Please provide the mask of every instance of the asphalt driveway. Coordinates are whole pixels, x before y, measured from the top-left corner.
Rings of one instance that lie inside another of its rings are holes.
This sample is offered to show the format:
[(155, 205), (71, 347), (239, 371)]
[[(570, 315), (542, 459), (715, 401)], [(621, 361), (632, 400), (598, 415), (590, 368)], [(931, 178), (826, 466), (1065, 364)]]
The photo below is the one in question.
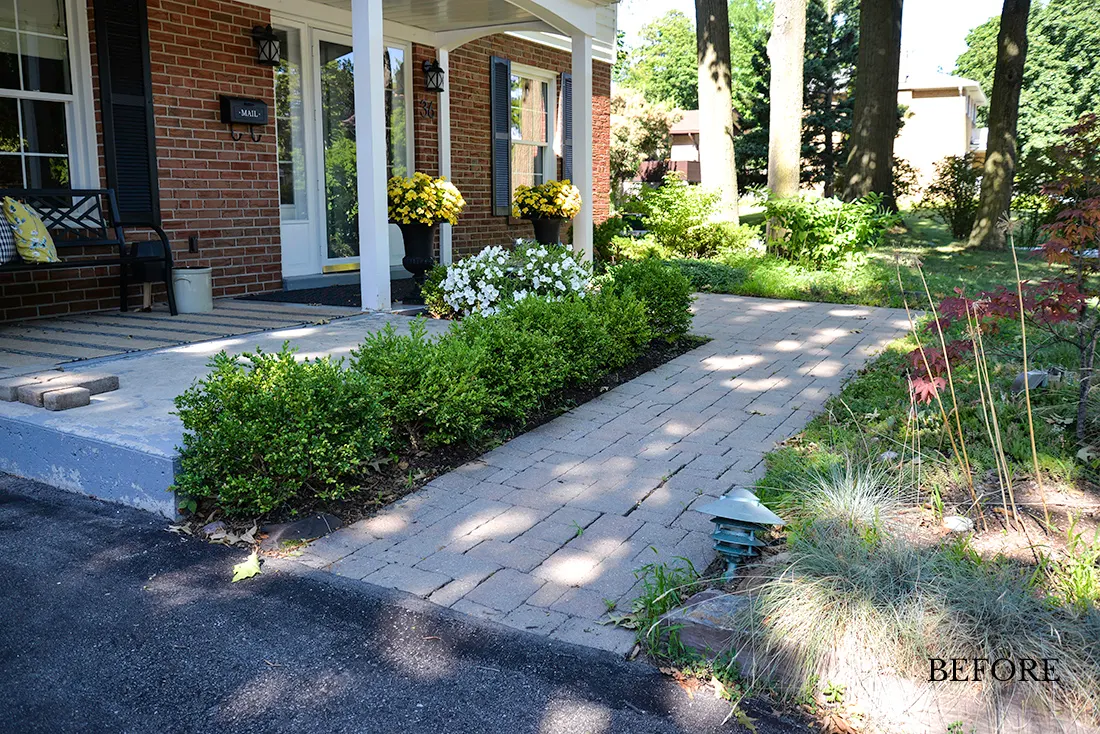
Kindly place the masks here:
[[(706, 696), (690, 700), (681, 689), (647, 665), (476, 620), (397, 592), (312, 571), (296, 563), (267, 564), (261, 577), (230, 585), (231, 566), (245, 556), (242, 551), (203, 544), (165, 532), (164, 521), (139, 511), (95, 501), (0, 474), (0, 706), (5, 731), (30, 732), (431, 732), (491, 732), (690, 733), (743, 731), (725, 718), (729, 707)], [(761, 734), (804, 730), (752, 708)]]

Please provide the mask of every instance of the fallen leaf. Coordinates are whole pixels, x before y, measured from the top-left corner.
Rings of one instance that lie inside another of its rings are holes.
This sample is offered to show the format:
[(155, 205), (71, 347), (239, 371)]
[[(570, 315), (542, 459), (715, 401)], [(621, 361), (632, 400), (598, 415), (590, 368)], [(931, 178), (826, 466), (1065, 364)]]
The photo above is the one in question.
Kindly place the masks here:
[(234, 565), (232, 581), (234, 583), (252, 577), (261, 573), (260, 562), (257, 552), (253, 551), (245, 561)]

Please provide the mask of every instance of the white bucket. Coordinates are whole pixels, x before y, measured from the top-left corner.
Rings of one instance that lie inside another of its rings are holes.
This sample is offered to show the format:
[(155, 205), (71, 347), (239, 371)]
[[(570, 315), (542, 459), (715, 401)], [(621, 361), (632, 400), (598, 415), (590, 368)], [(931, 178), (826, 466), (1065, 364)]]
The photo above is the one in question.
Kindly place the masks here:
[(212, 269), (208, 267), (178, 267), (172, 269), (174, 292), (178, 313), (205, 313), (213, 311), (212, 284)]

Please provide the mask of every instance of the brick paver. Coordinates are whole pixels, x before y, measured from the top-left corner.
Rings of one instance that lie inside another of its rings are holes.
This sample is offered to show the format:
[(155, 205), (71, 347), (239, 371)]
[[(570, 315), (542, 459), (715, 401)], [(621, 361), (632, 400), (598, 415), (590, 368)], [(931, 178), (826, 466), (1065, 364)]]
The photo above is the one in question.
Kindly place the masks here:
[(693, 332), (711, 337), (712, 341), (594, 399), (440, 478), (378, 514), (313, 543), (301, 557), (304, 563), (367, 582), (408, 591), (459, 611), (551, 637), (625, 654), (633, 646), (633, 633), (606, 625), (609, 606), (626, 611), (639, 590), (634, 571), (648, 563), (686, 558), (701, 572), (713, 559), (708, 518), (693, 509), (737, 486), (751, 486), (763, 473), (763, 456), (775, 443), (795, 434), (866, 360), (908, 328), (903, 312), (886, 309), (701, 294), (695, 304)]

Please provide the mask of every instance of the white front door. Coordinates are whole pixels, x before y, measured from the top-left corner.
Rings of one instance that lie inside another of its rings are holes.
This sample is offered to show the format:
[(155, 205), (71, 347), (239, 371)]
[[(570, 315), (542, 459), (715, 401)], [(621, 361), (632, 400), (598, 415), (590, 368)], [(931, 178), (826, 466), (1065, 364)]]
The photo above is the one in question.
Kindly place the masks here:
[[(278, 24), (285, 56), (276, 73), (276, 118), (279, 152), (284, 277), (359, 270), (359, 255), (354, 116), (354, 56), (349, 36), (311, 28)], [(387, 40), (385, 56), (386, 104), (387, 175), (409, 175), (413, 168), (411, 101), (411, 49), (407, 43)], [(399, 228), (389, 226), (391, 272), (403, 274), (400, 263), (404, 251)]]

